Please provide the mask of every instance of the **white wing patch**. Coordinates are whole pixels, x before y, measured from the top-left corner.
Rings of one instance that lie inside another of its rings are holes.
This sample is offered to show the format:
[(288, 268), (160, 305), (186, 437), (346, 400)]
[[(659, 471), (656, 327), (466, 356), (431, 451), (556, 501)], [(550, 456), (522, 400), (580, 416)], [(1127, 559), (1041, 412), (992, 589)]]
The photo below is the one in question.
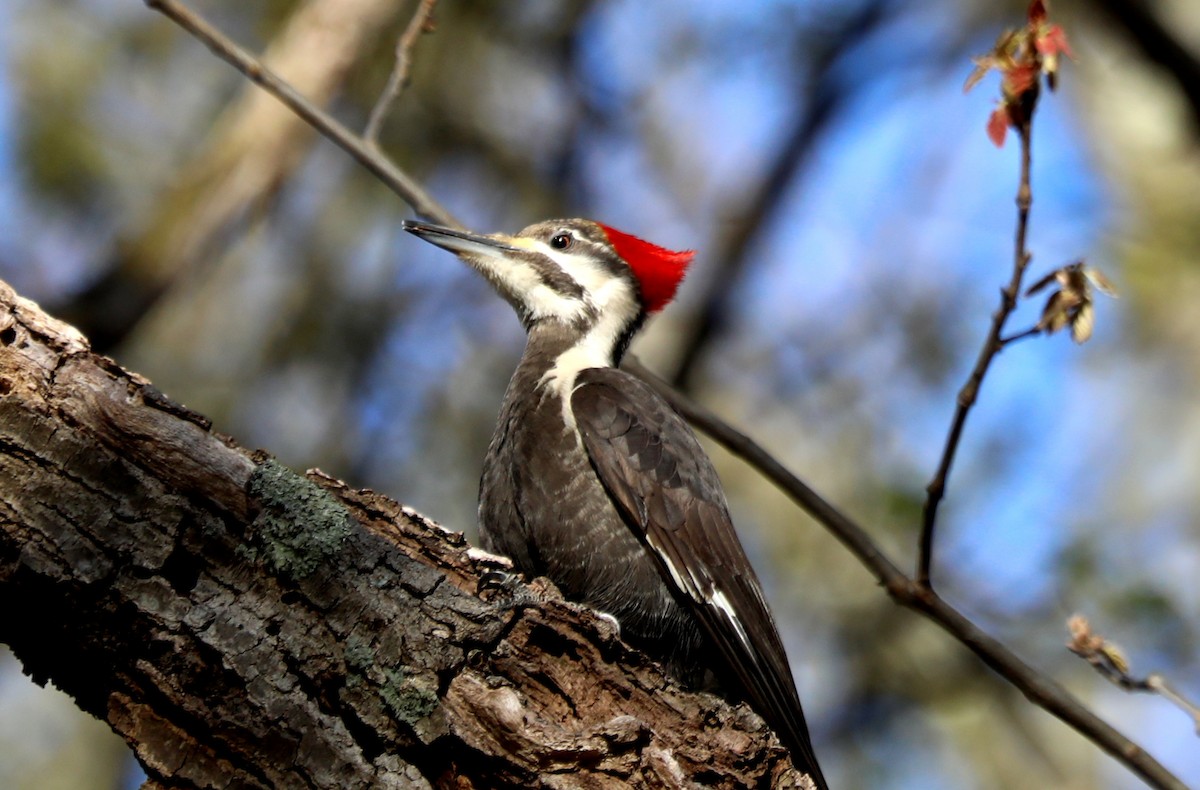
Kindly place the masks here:
[(723, 591), (714, 588), (707, 603), (715, 607), (723, 613), (735, 629), (739, 640), (750, 654), (754, 656), (755, 652), (741, 619)]
[(709, 578), (697, 579), (693, 573), (677, 568), (670, 555), (663, 551), (651, 532), (646, 534), (651, 548), (666, 567), (676, 586), (699, 604), (714, 607), (721, 612), (737, 634), (738, 639), (751, 656), (756, 652), (740, 617), (724, 591), (720, 590)]
[(703, 603), (704, 599), (698, 589), (694, 579), (689, 575), (685, 576), (675, 565), (668, 554), (664, 552), (654, 537), (652, 530), (646, 534), (649, 543), (654, 552), (663, 562), (677, 587), (695, 600)]

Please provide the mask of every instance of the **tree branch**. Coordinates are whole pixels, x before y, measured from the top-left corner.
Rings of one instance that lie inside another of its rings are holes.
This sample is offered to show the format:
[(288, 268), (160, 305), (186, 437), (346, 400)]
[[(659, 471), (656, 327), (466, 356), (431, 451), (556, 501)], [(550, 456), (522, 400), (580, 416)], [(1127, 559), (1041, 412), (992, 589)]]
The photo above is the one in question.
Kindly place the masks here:
[(805, 786), (783, 749), (750, 708), (679, 688), (654, 663), (622, 644), (609, 624), (592, 611), (565, 602), (546, 583), (485, 585), (481, 579), (506, 569), (501, 560), (469, 548), (464, 539), (375, 492), (353, 490), (316, 472), (300, 477), (262, 453), (251, 453), (208, 429), (207, 421), (92, 351), (77, 330), (51, 319), (0, 281), (0, 612), (0, 636), (39, 684), (50, 680), (129, 741), (151, 780), (164, 787), (370, 787), (555, 788), (566, 771), (579, 784), (673, 786), (703, 781), (720, 787)]
[[(179, 169), (171, 184), (156, 194), (152, 208), (137, 217), (136, 226), (123, 229), (110, 250), (102, 273), (61, 308), (64, 317), (84, 331), (95, 350), (106, 353), (137, 334), (140, 324), (157, 305), (169, 312), (171, 295), (186, 291), (182, 298), (193, 300), (202, 289), (198, 274), (215, 279), (220, 268), (230, 263), (221, 253), (242, 228), (268, 212), (279, 196), (281, 187), (320, 138), (292, 111), (247, 81), (242, 89), (205, 131), (204, 142)], [(312, 0), (294, 5), (262, 56), (262, 62), (278, 72), (288, 74), (291, 85), (314, 105), (325, 107), (338, 92), (372, 36), (394, 13), (394, 0)]]
[(1022, 280), (1030, 259), (1026, 244), (1029, 211), (1032, 203), (1031, 178), (1031, 130), (1032, 102), (1029, 112), (1017, 128), (1021, 148), (1020, 177), (1016, 200), (1018, 212), (1015, 235), (1013, 268), (1009, 283), (1001, 290), (1000, 303), (993, 315), (991, 326), (972, 371), (957, 396), (956, 407), (936, 473), (928, 485), (923, 511), (916, 580), (922, 586), (931, 588), (931, 569), (936, 518), (967, 418), (976, 401), (979, 390), (994, 358), (1005, 345), (1002, 337), (1007, 320), (1015, 308), (1021, 289)]
[(421, 34), (428, 29), (437, 0), (418, 0), (418, 6), (406, 28), (396, 44), (395, 63), (384, 89), (372, 110), (363, 133), (365, 143), (373, 148), (378, 146), (378, 136), (388, 111), (397, 99), (407, 83), (411, 64), (411, 52)]
[(270, 93), (325, 137), (339, 146), (412, 207), (419, 216), (452, 227), (463, 228), (460, 222), (426, 192), (416, 181), (342, 124), (309, 101), (243, 49), (201, 17), (176, 0), (145, 0), (147, 6), (162, 13), (205, 44), (213, 53), (233, 66), (250, 80)]

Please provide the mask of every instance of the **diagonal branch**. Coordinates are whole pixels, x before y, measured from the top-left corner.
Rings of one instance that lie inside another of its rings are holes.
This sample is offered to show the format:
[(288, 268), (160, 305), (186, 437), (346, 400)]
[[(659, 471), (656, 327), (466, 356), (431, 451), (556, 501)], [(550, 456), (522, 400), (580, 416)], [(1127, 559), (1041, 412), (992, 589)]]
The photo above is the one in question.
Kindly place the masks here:
[(759, 444), (653, 374), (629, 356), (623, 366), (651, 383), (687, 420), (758, 471), (844, 544), (898, 604), (923, 615), (977, 655), (983, 662), (1021, 691), (1030, 701), (1063, 721), (1123, 764), (1152, 787), (1187, 790), (1186, 786), (1148, 753), (1095, 714), (1065, 688), (1024, 661), (1000, 641), (991, 636), (930, 589), (904, 574), (879, 548), (866, 531), (793, 474)]
[[(150, 330), (145, 322), (154, 323), (151, 313), (171, 312), (173, 298), (195, 299), (205, 280), (214, 281), (232, 263), (226, 254), (245, 231), (268, 215), (284, 192), (281, 188), (314, 146), (324, 142), (298, 115), (246, 80), (205, 132), (204, 143), (190, 153), (169, 184), (157, 193), (152, 207), (121, 229), (107, 251), (102, 271), (59, 309), (84, 332), (96, 350), (106, 353)], [(395, 0), (309, 0), (293, 5), (259, 57), (264, 65), (287, 76), (293, 87), (315, 105), (326, 107), (343, 88), (367, 42), (394, 12)]]
[[(1144, 750), (1103, 721), (1055, 681), (1027, 664), (1000, 642), (983, 631), (926, 586), (905, 575), (877, 546), (866, 531), (813, 491), (756, 443), (627, 358), (626, 367), (654, 385), (687, 419), (742, 458), (782, 490), (848, 548), (899, 604), (921, 613), (974, 652), (984, 662), (1036, 704), (1071, 726), (1152, 786), (1169, 790), (1187, 790), (1186, 786)], [(379, 177), (392, 176), (386, 183), (425, 217), (450, 225), (452, 217), (388, 160), (319, 109), (312, 106), (219, 32), (174, 0), (147, 0), (148, 5), (164, 12), (250, 78), (284, 101), (323, 134), (337, 133), (333, 140)], [(1024, 138), (1024, 190), (1017, 196), (1024, 217), (1028, 211), (1028, 140)], [(1014, 301), (1027, 258), (1019, 256), (1010, 291)], [(985, 352), (989, 364), (1000, 333), (996, 329)], [(1024, 219), (1018, 225), (1018, 250), (1024, 251)], [(1002, 308), (1005, 319), (1011, 310)]]
[(205, 44), (213, 53), (233, 66), (249, 79), (273, 95), (321, 134), (339, 146), (412, 207), (419, 216), (456, 228), (464, 227), (413, 179), (388, 159), (377, 154), (369, 144), (331, 116), (314, 105), (256, 59), (201, 17), (176, 0), (146, 0), (147, 6), (162, 13)]

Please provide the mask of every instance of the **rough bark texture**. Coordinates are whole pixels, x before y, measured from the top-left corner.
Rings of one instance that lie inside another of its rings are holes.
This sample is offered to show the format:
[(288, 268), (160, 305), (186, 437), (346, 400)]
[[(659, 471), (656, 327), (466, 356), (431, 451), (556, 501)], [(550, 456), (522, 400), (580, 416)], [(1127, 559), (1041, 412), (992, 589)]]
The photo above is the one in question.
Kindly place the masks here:
[(505, 579), (499, 562), (469, 548), (463, 537), (372, 491), (356, 491), (315, 471), (304, 477), (211, 431), (206, 419), (170, 401), (143, 379), (94, 354), (80, 333), (42, 313), (0, 281), (0, 634), (37, 682), (52, 681), (129, 740), (156, 788), (227, 787), (549, 787), (808, 786), (755, 714), (711, 696), (680, 690), (652, 663), (625, 646), (604, 618), (562, 601), (551, 587)]

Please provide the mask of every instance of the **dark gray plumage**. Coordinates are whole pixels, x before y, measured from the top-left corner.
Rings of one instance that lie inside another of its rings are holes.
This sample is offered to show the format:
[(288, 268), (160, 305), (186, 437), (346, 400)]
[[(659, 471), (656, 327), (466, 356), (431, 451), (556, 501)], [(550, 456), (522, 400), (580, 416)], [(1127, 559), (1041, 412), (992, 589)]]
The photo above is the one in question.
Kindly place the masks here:
[[(646, 305), (661, 306), (673, 295), (687, 258), (586, 220), (559, 220), (532, 225), (515, 236), (480, 236), (408, 221), (404, 229), (454, 252), (484, 275), (515, 308), (529, 334), (526, 349), (508, 387), (485, 462), (480, 491), (480, 531), (484, 549), (510, 557), (521, 573), (553, 579), (566, 596), (617, 617), (623, 638), (657, 658), (682, 682), (748, 701), (768, 721), (792, 753), (793, 763), (824, 789), (828, 788), (816, 761), (787, 658), (758, 581), (736, 535), (716, 471), (685, 421), (644, 382), (615, 368), (628, 343), (647, 315)], [(638, 260), (623, 260), (617, 247)]]
[(697, 655), (703, 644), (700, 626), (664, 581), (662, 569), (637, 533), (630, 529), (593, 469), (588, 453), (563, 418), (563, 403), (556, 397), (526, 397), (570, 340), (553, 326), (537, 326), (531, 331), (526, 351), (508, 387), (484, 465), (480, 488), (480, 530), (483, 549), (512, 558), (517, 568), (527, 575), (549, 577), (569, 599), (584, 602), (617, 618), (624, 638), (666, 663), (670, 672), (691, 686), (713, 688), (717, 685), (707, 661)]

